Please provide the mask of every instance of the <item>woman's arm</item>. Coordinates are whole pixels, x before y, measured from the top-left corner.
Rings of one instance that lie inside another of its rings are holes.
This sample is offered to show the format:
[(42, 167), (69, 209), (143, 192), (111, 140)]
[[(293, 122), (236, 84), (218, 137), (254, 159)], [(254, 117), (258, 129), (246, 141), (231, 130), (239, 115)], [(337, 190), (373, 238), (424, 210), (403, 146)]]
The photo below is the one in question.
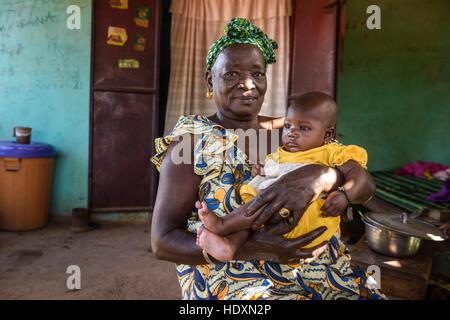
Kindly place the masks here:
[(353, 160), (349, 160), (338, 168), (345, 177), (345, 184), (341, 186), (346, 190), (349, 189), (348, 195), (352, 203), (361, 204), (367, 201), (374, 195), (376, 190), (376, 186), (371, 176), (367, 170), (360, 166), (357, 162)]
[(187, 220), (191, 212), (197, 197), (200, 181), (200, 177), (194, 173), (193, 165), (193, 161), (189, 164), (175, 164), (172, 160), (172, 153), (174, 149), (178, 144), (182, 143), (183, 138), (181, 141), (171, 143), (162, 162), (160, 170), (160, 176), (157, 195), (155, 205), (152, 216), (151, 237), (152, 252), (156, 258), (177, 263), (190, 264), (200, 264), (205, 263), (201, 249), (195, 244), (196, 234), (186, 231)]
[[(345, 183), (342, 185), (351, 203), (362, 203), (368, 200), (375, 192), (373, 181), (367, 171), (363, 168), (355, 161), (349, 160), (337, 169), (344, 175)], [(347, 199), (343, 193), (338, 191), (334, 191), (328, 196), (327, 200), (322, 207), (322, 217), (335, 217), (339, 216), (344, 212), (348, 205)], [(351, 217), (348, 217), (351, 221)]]
[[(172, 142), (162, 163), (160, 170), (160, 177), (156, 201), (152, 217), (151, 236), (152, 251), (156, 258), (182, 264), (196, 265), (205, 263), (201, 248), (196, 245), (196, 235), (186, 230), (187, 220), (197, 199), (198, 189), (201, 179), (194, 173), (193, 164), (175, 164), (172, 160), (172, 154), (176, 145), (182, 142)], [(253, 233), (247, 241), (236, 254), (236, 259), (260, 259), (283, 263), (290, 263), (302, 258), (306, 259), (316, 257), (325, 246), (306, 249), (301, 249), (320, 235), (326, 228), (321, 228), (297, 239), (285, 239), (282, 234), (289, 231), (278, 226), (268, 227)], [(247, 204), (237, 209), (238, 210), (246, 210)]]
[(236, 259), (244, 260), (255, 259), (266, 260), (284, 264), (298, 264), (300, 259), (304, 259), (304, 263), (310, 263), (322, 253), (328, 246), (328, 240), (314, 247), (308, 248), (302, 248), (321, 235), (327, 228), (321, 227), (297, 238), (287, 239), (282, 236), (293, 229), (290, 224), (280, 223), (272, 225), (267, 225), (263, 228), (252, 232), (246, 242), (239, 249), (235, 255)]

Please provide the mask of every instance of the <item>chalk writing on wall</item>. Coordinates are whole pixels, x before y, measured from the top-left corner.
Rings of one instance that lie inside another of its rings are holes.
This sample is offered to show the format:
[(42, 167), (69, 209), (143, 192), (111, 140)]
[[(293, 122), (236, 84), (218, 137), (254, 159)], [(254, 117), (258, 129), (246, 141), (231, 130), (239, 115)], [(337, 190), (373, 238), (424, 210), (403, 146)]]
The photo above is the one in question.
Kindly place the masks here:
[(50, 8), (51, 5), (55, 6), (57, 2), (53, 0), (19, 0), (15, 1), (0, 1), (0, 36), (10, 38), (13, 32), (22, 29), (42, 26), (48, 24), (53, 24), (58, 22), (58, 18), (56, 14), (50, 10), (42, 11), (42, 8)]
[[(14, 95), (20, 94), (28, 100), (38, 97), (45, 90), (80, 90), (87, 87), (89, 79), (80, 77), (80, 67), (85, 69), (89, 62), (89, 47), (85, 48), (79, 45), (81, 39), (86, 37), (85, 32), (68, 30), (66, 26), (67, 14), (67, 7), (74, 4), (78, 5), (83, 10), (90, 6), (89, 0), (0, 0), (0, 97), (12, 99)], [(85, 61), (80, 62), (79, 56), (86, 56)]]

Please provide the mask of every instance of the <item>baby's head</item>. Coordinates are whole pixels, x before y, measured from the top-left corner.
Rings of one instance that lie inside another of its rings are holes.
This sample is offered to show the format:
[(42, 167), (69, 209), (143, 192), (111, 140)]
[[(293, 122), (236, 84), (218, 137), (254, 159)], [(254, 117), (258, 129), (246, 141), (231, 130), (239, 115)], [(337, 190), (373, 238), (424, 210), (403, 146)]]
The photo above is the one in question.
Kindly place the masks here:
[(293, 152), (304, 151), (321, 146), (329, 142), (334, 138), (337, 115), (337, 106), (334, 100), (329, 96), (320, 92), (310, 92), (299, 97), (291, 99), (286, 114), (282, 137), (282, 144), (287, 151)]

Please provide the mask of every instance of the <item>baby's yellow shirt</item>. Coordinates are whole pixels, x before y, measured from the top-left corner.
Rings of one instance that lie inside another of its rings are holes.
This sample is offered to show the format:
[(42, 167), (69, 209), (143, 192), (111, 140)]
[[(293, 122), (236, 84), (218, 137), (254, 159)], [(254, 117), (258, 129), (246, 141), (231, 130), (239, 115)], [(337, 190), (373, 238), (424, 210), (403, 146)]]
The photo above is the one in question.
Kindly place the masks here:
[(323, 165), (333, 167), (342, 165), (349, 160), (353, 160), (359, 163), (364, 168), (366, 168), (367, 162), (367, 153), (365, 149), (355, 145), (351, 145), (345, 146), (337, 142), (333, 142), (319, 147), (304, 151), (294, 152), (290, 152), (284, 149), (284, 147), (279, 147), (277, 152), (267, 156), (266, 161), (271, 158), (276, 162), (283, 163), (303, 163)]
[[(367, 154), (366, 150), (355, 145), (344, 146), (337, 142), (333, 142), (313, 149), (293, 153), (286, 150), (282, 147), (279, 147), (277, 152), (267, 156), (266, 161), (270, 159), (280, 163), (301, 163), (325, 165), (331, 167), (340, 166), (349, 160), (353, 160), (357, 162), (364, 168), (366, 168), (367, 162)], [(324, 218), (320, 217), (322, 204), (327, 200), (318, 198), (309, 205), (296, 227), (288, 233), (283, 236), (287, 238), (295, 238), (314, 230), (322, 226), (326, 226), (327, 230), (309, 244), (304, 247), (309, 248), (320, 244), (324, 241), (327, 241), (335, 234), (339, 227), (340, 221), (340, 217), (330, 217)]]

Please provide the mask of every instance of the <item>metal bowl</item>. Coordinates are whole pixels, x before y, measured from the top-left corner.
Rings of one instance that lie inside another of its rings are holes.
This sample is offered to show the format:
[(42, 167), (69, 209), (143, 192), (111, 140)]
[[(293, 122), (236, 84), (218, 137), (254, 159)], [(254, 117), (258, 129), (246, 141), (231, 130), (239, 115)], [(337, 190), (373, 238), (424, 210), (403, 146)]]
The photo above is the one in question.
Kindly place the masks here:
[(366, 236), (369, 246), (373, 250), (382, 254), (395, 257), (411, 257), (417, 253), (423, 240), (441, 241), (446, 240), (448, 236), (431, 224), (418, 220), (413, 217), (418, 215), (414, 213), (409, 215), (404, 212), (402, 214), (371, 212), (364, 215), (360, 212), (362, 220), (365, 224)]
[(396, 257), (410, 257), (415, 255), (419, 249), (422, 242), (422, 239), (418, 237), (403, 235), (397, 232), (376, 226), (363, 219), (365, 223), (366, 237), (369, 247), (376, 252), (386, 255)]

